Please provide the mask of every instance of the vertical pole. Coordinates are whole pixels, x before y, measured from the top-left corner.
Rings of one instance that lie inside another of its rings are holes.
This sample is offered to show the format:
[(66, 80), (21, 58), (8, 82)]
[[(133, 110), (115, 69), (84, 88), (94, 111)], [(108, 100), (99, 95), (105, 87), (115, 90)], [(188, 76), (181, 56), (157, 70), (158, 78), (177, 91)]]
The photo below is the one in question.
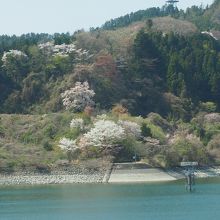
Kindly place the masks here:
[(191, 193), (192, 189), (192, 175), (190, 172), (188, 176), (187, 175), (188, 183), (188, 188)]

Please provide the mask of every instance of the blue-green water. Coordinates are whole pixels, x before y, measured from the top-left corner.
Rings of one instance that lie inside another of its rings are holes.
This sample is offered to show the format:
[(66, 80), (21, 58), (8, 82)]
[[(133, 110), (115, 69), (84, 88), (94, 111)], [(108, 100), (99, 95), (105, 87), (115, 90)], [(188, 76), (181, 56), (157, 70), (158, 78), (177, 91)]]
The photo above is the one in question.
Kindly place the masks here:
[(205, 179), (197, 182), (195, 193), (189, 193), (185, 191), (184, 182), (178, 182), (155, 184), (112, 185), (108, 184), (104, 185), (65, 185), (24, 187), (0, 187), (0, 219), (3, 220), (39, 220), (63, 220), (67, 219), (76, 220), (136, 220), (199, 220), (215, 220), (220, 219), (220, 179)]

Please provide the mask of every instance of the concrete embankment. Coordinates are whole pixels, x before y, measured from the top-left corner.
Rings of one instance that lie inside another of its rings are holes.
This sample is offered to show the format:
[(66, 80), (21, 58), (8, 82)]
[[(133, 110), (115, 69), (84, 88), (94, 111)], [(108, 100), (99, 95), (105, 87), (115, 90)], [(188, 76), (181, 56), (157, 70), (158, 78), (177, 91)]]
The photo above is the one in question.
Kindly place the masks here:
[(181, 174), (173, 172), (171, 173), (158, 168), (153, 168), (143, 163), (121, 163), (119, 164), (114, 164), (111, 175), (108, 182), (111, 183), (127, 183), (150, 182), (167, 181), (171, 181), (179, 179), (185, 177)]
[[(177, 168), (165, 169), (157, 168), (153, 168), (144, 163), (117, 163), (113, 165), (112, 171), (108, 182), (111, 183), (131, 183), (156, 182), (171, 181), (185, 178), (185, 175), (187, 171), (183, 168), (179, 167)], [(220, 177), (220, 168), (219, 166), (216, 166), (212, 167), (196, 167), (194, 174), (196, 178), (218, 177)]]

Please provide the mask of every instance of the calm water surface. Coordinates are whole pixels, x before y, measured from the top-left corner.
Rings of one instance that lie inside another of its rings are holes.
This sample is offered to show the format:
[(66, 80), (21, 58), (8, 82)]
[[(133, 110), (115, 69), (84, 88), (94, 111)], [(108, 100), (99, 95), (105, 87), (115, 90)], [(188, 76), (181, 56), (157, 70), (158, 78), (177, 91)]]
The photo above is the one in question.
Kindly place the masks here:
[(25, 187), (26, 186), (12, 187), (0, 187), (0, 220), (7, 220), (59, 220), (64, 219), (81, 220), (138, 220), (193, 220), (215, 220), (220, 219), (220, 179), (204, 179), (197, 182), (195, 193), (187, 193), (184, 188), (184, 182), (178, 182), (154, 184), (113, 185), (65, 185)]

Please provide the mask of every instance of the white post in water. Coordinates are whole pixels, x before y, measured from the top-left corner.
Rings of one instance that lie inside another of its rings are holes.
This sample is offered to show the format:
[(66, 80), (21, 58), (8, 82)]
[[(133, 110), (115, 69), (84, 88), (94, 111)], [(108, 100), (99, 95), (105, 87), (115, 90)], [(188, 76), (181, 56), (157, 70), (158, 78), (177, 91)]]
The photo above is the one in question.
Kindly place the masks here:
[(194, 175), (195, 167), (198, 166), (198, 162), (182, 162), (179, 164), (183, 167), (185, 167), (186, 171), (185, 173), (187, 182), (186, 185), (186, 189), (191, 192), (192, 192), (193, 188), (192, 190), (192, 187), (195, 183), (195, 177)]

